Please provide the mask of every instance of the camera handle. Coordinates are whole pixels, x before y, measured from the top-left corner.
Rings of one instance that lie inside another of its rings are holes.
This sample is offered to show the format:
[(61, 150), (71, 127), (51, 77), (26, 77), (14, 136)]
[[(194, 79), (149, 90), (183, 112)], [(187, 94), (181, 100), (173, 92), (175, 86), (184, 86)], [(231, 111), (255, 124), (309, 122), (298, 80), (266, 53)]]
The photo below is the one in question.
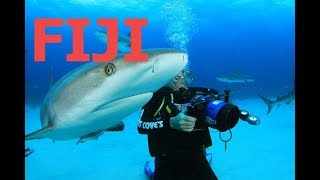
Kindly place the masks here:
[(256, 125), (260, 124), (260, 118), (259, 118), (256, 116), (251, 116), (249, 112), (246, 110), (240, 110), (240, 119), (247, 122), (252, 125)]

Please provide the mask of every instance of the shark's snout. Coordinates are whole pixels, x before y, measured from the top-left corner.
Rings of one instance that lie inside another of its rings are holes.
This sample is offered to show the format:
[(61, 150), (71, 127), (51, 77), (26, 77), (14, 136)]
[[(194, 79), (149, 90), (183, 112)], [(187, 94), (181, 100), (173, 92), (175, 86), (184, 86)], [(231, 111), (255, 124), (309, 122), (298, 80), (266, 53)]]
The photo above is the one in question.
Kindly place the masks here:
[(166, 79), (166, 77), (170, 77), (175, 75), (180, 71), (187, 65), (188, 61), (188, 56), (187, 54), (183, 52), (176, 51), (174, 52), (168, 52), (161, 54), (156, 55), (154, 59), (151, 59), (151, 61), (153, 61), (152, 73), (157, 73), (157, 76), (161, 76)]

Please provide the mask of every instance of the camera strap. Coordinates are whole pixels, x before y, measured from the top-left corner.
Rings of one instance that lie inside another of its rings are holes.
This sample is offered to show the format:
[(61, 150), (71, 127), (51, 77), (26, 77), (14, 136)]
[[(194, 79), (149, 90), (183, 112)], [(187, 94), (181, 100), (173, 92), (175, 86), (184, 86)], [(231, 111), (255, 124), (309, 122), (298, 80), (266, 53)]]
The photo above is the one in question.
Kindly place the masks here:
[(227, 142), (229, 142), (230, 141), (232, 137), (232, 133), (231, 129), (228, 129), (229, 133), (230, 131), (230, 135), (229, 139), (226, 140), (222, 139), (221, 133), (222, 133), (220, 130), (219, 135), (220, 140), (224, 142), (225, 144), (225, 152), (227, 149)]

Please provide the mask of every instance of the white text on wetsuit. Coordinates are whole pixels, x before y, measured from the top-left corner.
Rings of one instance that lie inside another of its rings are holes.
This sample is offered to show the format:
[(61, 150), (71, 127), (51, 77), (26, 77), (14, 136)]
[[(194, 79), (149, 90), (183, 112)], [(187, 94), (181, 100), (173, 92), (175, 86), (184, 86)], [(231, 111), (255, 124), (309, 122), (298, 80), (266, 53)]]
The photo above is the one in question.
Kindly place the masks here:
[(153, 129), (162, 128), (163, 126), (163, 121), (148, 122), (144, 122), (139, 120), (138, 125), (139, 128), (146, 129)]

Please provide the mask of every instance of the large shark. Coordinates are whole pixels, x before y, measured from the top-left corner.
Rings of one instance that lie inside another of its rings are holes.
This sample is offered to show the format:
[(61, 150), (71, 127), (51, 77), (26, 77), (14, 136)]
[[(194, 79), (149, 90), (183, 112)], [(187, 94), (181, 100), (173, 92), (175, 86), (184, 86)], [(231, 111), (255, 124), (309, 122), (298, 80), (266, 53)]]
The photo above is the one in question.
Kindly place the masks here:
[(238, 73), (231, 73), (224, 75), (220, 77), (217, 77), (216, 79), (223, 82), (232, 83), (241, 83), (250, 82), (254, 82), (256, 81), (252, 78), (250, 76)]
[(280, 107), (282, 104), (286, 104), (288, 105), (294, 101), (295, 99), (295, 90), (294, 88), (286, 94), (282, 96), (277, 97), (275, 100), (272, 100), (268, 99), (260, 94), (258, 92), (257, 94), (263, 101), (266, 105), (267, 103), (268, 109), (267, 114), (269, 114), (274, 106)]
[(168, 83), (176, 75), (183, 70), (188, 62), (188, 55), (184, 52), (173, 49), (147, 49), (142, 52), (148, 54), (148, 62), (128, 62), (124, 61), (124, 55), (120, 55), (109, 63), (100, 63), (90, 62), (79, 67), (71, 71), (54, 84), (47, 93), (43, 101), (40, 112), (40, 117), (42, 128), (36, 131), (26, 135), (25, 139), (29, 140), (47, 138), (57, 141), (79, 139), (77, 143), (92, 139), (95, 139), (106, 131), (113, 131), (117, 129), (123, 130), (123, 119), (132, 113), (138, 110), (151, 99), (153, 93)]
[[(129, 52), (131, 49), (131, 37), (130, 33), (129, 33), (125, 35), (123, 34), (119, 34), (118, 37), (118, 50), (121, 52)], [(96, 30), (95, 35), (101, 42), (106, 43), (107, 43), (107, 33), (104, 31), (97, 31)]]

